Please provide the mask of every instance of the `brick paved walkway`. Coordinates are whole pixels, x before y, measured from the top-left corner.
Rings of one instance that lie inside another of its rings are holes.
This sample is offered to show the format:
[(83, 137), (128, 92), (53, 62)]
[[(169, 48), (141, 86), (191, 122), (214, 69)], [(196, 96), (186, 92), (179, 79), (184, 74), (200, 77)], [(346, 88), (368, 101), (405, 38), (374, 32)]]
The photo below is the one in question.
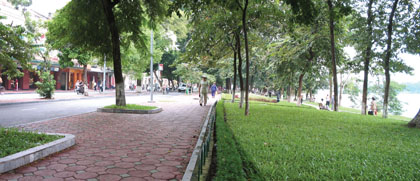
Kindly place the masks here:
[(97, 180), (180, 180), (187, 165), (199, 133), (201, 126), (210, 106), (200, 107), (197, 100), (193, 100), (191, 96), (185, 96), (184, 101), (178, 102), (166, 102), (156, 103), (165, 110), (159, 114), (145, 115), (98, 113), (91, 113), (26, 125), (24, 129), (46, 132), (68, 133), (76, 135), (76, 145), (59, 153), (34, 163), (4, 174), (0, 175), (0, 180)]

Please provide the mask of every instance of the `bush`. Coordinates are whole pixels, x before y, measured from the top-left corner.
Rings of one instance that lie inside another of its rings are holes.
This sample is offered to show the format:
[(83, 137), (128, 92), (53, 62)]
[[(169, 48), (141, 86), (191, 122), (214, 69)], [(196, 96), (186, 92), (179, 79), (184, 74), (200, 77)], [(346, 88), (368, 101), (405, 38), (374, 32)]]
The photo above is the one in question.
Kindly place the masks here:
[(56, 82), (54, 79), (53, 73), (52, 75), (50, 72), (50, 64), (48, 61), (44, 61), (46, 62), (41, 63), (42, 68), (43, 67), (41, 71), (37, 71), (37, 73), (40, 77), (40, 80), (42, 81), (38, 81), (34, 84), (38, 87), (36, 90), (37, 93), (42, 97), (49, 99), (51, 99), (54, 93), (55, 89)]

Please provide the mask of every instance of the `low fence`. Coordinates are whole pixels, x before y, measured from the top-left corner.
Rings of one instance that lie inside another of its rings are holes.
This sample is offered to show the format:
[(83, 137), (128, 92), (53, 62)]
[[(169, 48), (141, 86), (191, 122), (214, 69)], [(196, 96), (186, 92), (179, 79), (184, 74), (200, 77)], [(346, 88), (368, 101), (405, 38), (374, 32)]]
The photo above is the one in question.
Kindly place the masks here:
[(198, 181), (203, 178), (205, 178), (208, 173), (210, 167), (212, 150), (213, 146), (213, 131), (215, 123), (216, 115), (216, 108), (217, 102), (215, 102), (210, 109), (207, 116), (198, 139), (196, 145), (194, 149), (188, 165), (182, 179), (184, 181), (192, 181), (190, 180)]

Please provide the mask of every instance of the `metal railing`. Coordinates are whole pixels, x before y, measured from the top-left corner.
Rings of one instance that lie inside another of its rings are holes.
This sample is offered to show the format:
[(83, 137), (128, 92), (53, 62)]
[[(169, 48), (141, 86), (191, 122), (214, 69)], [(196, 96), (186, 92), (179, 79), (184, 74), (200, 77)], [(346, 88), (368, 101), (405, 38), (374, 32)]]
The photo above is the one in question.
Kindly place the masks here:
[(205, 175), (210, 167), (205, 168), (207, 160), (209, 153), (212, 149), (213, 144), (212, 142), (214, 125), (216, 117), (216, 108), (217, 102), (215, 102), (210, 109), (207, 116), (201, 131), (195, 147), (192, 154), (188, 165), (183, 176), (182, 181), (188, 181), (195, 180), (199, 181), (203, 174), (203, 170), (205, 171), (204, 173)]

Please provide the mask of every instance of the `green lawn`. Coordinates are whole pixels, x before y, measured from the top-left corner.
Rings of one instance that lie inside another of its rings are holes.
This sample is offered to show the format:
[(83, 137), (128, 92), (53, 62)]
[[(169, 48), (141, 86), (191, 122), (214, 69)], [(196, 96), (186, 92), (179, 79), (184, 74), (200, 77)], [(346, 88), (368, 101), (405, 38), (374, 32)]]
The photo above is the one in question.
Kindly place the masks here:
[(64, 136), (61, 136), (41, 134), (31, 132), (27, 132), (21, 131), (17, 129), (11, 128), (0, 128), (0, 158), (22, 151), (38, 146), (44, 144), (51, 142), (63, 137)]
[[(347, 180), (415, 180), (420, 178), (420, 130), (407, 128), (407, 122), (391, 119), (340, 112), (321, 111), (306, 107), (297, 107), (292, 103), (283, 102), (272, 104), (251, 103), (249, 117), (243, 116), (243, 109), (239, 109), (237, 103), (225, 102), (225, 108), (227, 121), (225, 130), (231, 131), (243, 164), (229, 167), (234, 168), (243, 167), (246, 172), (246, 178), (254, 180)], [(218, 147), (225, 139), (217, 135)], [(217, 157), (226, 157), (218, 148)], [(217, 170), (216, 178), (223, 178), (223, 174)], [(215, 124), (219, 126), (220, 120)], [(218, 169), (223, 168), (218, 165)], [(229, 136), (225, 136), (230, 140)]]
[[(276, 101), (276, 96), (272, 96), (271, 98), (269, 97), (267, 97), (260, 95), (250, 93), (249, 96), (250, 101), (254, 101), (256, 100), (269, 102)], [(224, 93), (223, 95), (222, 93), (222, 99), (231, 100), (232, 98), (232, 94), (228, 94)], [(234, 100), (240, 100), (240, 93), (236, 93), (235, 95), (239, 97)]]
[(112, 105), (106, 106), (103, 108), (116, 109), (124, 109), (141, 110), (152, 110), (158, 108), (154, 106), (147, 106), (132, 104), (126, 104), (126, 106), (120, 106)]

